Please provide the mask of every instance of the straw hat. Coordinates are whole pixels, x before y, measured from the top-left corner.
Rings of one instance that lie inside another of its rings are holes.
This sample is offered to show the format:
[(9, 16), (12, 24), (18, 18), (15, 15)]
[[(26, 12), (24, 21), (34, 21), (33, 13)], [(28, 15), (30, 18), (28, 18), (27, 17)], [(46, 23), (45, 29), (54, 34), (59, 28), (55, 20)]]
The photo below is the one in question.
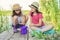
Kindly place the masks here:
[(39, 3), (38, 2), (34, 2), (30, 5), (29, 6), (29, 7), (38, 8), (39, 8)]
[(14, 4), (12, 9), (15, 10), (21, 9), (21, 6), (18, 4)]

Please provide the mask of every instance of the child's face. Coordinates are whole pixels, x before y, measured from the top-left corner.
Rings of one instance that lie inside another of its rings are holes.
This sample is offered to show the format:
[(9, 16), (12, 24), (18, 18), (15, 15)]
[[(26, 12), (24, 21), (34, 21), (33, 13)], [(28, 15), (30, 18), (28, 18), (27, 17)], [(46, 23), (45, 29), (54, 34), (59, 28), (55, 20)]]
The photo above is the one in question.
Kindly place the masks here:
[(36, 9), (31, 7), (31, 12), (35, 12), (36, 10)]
[(20, 12), (20, 10), (15, 10), (15, 11), (18, 15)]

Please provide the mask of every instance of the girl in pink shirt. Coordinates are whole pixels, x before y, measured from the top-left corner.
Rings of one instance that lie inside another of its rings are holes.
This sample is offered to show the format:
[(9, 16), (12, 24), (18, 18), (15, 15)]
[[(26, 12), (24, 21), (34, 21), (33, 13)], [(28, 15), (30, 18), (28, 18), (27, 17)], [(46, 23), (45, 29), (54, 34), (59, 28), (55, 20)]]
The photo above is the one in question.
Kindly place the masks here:
[(42, 33), (49, 30), (53, 28), (52, 25), (47, 26), (49, 27), (45, 26), (45, 25), (42, 19), (43, 19), (43, 17), (42, 13), (38, 11), (39, 4), (37, 2), (33, 2), (30, 6), (31, 9), (30, 14), (30, 20), (31, 24), (30, 22), (30, 28), (33, 30), (40, 30)]

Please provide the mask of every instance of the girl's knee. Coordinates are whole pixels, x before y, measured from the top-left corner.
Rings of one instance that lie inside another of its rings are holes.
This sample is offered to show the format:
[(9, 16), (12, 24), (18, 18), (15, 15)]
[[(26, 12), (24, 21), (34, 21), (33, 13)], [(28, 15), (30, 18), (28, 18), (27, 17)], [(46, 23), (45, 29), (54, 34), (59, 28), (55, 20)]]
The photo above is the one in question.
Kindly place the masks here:
[(53, 28), (53, 25), (48, 25), (45, 27), (49, 28)]
[(53, 28), (53, 25), (49, 25), (49, 28)]
[(34, 27), (29, 27), (33, 30), (34, 30)]
[(32, 27), (29, 28), (34, 29)]

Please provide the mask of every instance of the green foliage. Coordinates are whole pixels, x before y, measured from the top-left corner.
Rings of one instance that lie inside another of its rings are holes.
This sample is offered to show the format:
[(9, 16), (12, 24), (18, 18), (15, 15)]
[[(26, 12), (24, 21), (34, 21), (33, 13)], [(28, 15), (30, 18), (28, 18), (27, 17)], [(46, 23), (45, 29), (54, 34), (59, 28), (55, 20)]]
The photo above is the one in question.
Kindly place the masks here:
[(60, 24), (59, 21), (60, 23), (59, 19), (60, 21), (60, 16), (59, 18), (60, 14), (60, 11), (59, 13), (60, 10), (58, 9), (58, 5), (57, 0), (40, 0), (40, 10), (43, 14), (45, 19), (44, 20), (53, 24), (55, 28), (56, 26), (56, 28), (60, 26), (57, 25)]
[(54, 34), (40, 34), (40, 37), (39, 34), (37, 38), (36, 36), (34, 40), (42, 40), (40, 39), (47, 40), (60, 40), (60, 31), (58, 31)]
[[(11, 16), (12, 15), (12, 11), (8, 10), (7, 11), (3, 10), (1, 11), (0, 12), (0, 16), (3, 16), (1, 15), (6, 16)], [(29, 14), (29, 10), (24, 10), (21, 12), (25, 15), (28, 15)]]
[(6, 11), (2, 10), (1, 12), (0, 10), (0, 16), (3, 15), (4, 16), (8, 16), (12, 14), (12, 12), (10, 11)]
[(11, 28), (11, 24), (9, 24), (9, 22), (8, 18), (9, 20), (8, 16), (0, 16), (0, 32), (2, 32)]

